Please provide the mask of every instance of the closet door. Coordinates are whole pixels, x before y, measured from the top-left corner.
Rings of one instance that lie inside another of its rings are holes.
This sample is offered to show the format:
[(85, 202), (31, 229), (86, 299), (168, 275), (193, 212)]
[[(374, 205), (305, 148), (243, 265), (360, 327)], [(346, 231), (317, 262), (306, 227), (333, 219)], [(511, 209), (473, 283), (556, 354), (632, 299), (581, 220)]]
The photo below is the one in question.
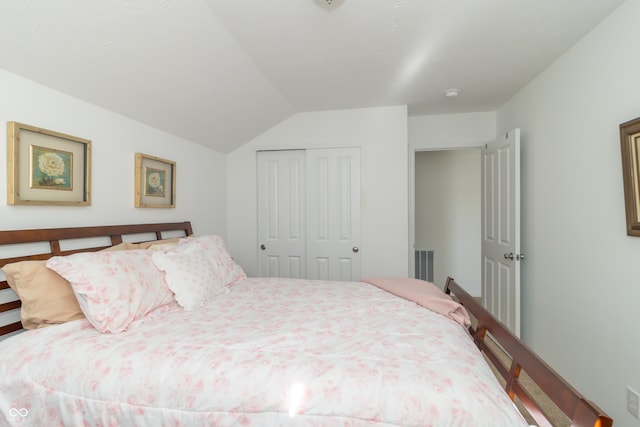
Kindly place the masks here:
[(360, 148), (355, 148), (307, 149), (307, 278), (327, 280), (359, 280), (361, 274), (360, 251)]
[(360, 150), (356, 148), (334, 149), (285, 150), (258, 152), (258, 243), (259, 275), (265, 277), (284, 277), (335, 280), (360, 280)]
[(306, 241), (305, 234), (306, 229), (305, 172), (305, 150), (284, 150), (280, 151), (261, 151), (257, 153), (258, 207), (258, 247), (259, 276), (264, 277), (279, 277), (302, 278), (306, 277), (305, 268)]

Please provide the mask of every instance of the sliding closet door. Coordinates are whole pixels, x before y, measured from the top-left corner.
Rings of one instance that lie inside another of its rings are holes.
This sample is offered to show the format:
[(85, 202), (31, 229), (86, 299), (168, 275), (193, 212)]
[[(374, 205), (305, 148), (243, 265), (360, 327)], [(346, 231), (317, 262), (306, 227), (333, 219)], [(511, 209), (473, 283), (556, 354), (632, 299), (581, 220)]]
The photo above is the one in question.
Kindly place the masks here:
[(337, 148), (335, 149), (307, 149), (307, 277), (311, 279), (342, 280), (359, 280), (361, 275), (360, 248), (360, 148)]
[(306, 229), (305, 174), (305, 150), (284, 150), (280, 151), (262, 151), (257, 153), (258, 205), (258, 247), (259, 276), (264, 277), (279, 277), (302, 278), (306, 277), (305, 268), (306, 241), (305, 234)]
[(258, 152), (258, 247), (259, 275), (265, 277), (285, 277), (336, 280), (360, 280), (360, 150), (356, 148), (287, 150)]

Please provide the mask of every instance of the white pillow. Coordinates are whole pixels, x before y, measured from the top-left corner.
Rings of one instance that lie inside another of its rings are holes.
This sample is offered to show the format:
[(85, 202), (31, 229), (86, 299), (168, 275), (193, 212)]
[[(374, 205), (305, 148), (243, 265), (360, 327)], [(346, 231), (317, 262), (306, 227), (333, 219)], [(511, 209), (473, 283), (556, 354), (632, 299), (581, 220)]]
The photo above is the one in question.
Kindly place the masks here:
[(118, 333), (127, 329), (133, 321), (141, 318), (158, 307), (174, 302), (173, 295), (164, 280), (164, 275), (156, 268), (151, 260), (151, 253), (146, 250), (129, 250), (125, 251), (77, 253), (72, 255), (51, 257), (45, 265), (69, 281), (83, 312), (92, 325), (100, 332)]
[(216, 269), (216, 273), (220, 281), (227, 286), (231, 286), (236, 282), (247, 277), (242, 269), (232, 258), (228, 252), (226, 246), (222, 237), (215, 235), (206, 235), (208, 236), (196, 237), (188, 241), (188, 244), (199, 244), (204, 250), (205, 256), (212, 262)]
[(216, 296), (223, 294), (227, 291), (225, 284), (220, 279), (216, 271), (216, 267), (207, 256), (202, 246), (192, 241), (174, 247), (165, 251), (155, 251), (152, 255), (153, 262), (157, 268), (165, 272), (166, 283), (175, 296), (176, 302), (186, 310), (193, 310)]

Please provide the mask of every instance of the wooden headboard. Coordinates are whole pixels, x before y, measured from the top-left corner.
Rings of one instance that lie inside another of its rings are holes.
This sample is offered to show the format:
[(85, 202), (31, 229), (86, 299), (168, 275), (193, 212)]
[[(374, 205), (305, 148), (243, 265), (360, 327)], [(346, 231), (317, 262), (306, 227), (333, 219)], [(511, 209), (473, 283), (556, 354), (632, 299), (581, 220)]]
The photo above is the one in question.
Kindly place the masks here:
[[(172, 237), (187, 236), (193, 234), (191, 224), (188, 220), (184, 222), (145, 224), (98, 226), (0, 231), (0, 267), (10, 263), (28, 260), (45, 260), (55, 256), (63, 256), (81, 252), (97, 251), (124, 242), (138, 243), (144, 241), (159, 240)], [(12, 313), (19, 319), (20, 300), (15, 298), (11, 291), (6, 291), (10, 287), (2, 274), (0, 282), (0, 316)], [(4, 324), (0, 324), (0, 336), (22, 329), (22, 323), (18, 320)]]

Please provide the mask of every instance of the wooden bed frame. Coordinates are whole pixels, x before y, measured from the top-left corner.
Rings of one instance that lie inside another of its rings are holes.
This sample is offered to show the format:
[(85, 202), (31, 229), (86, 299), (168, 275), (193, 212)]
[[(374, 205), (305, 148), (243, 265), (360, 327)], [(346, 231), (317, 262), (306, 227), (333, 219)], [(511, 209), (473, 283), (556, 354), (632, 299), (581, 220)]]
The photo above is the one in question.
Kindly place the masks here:
[[(137, 243), (141, 241), (135, 239), (139, 235), (153, 235), (157, 241), (169, 237), (173, 237), (176, 233), (185, 236), (193, 234), (192, 227), (189, 221), (184, 222), (145, 224), (77, 227), (0, 231), (0, 247), (15, 246), (38, 243), (44, 243), (49, 247), (48, 251), (12, 257), (0, 258), (0, 268), (7, 264), (27, 260), (45, 260), (55, 256), (63, 256), (81, 252), (96, 251), (128, 241), (132, 243)], [(0, 304), (0, 314), (21, 308), (21, 303), (19, 299)], [(0, 327), (0, 336), (22, 329), (21, 321), (17, 321)], [(80, 243), (80, 247), (66, 250), (62, 248), (66, 242)], [(0, 290), (10, 288), (6, 280), (0, 280)], [(86, 238), (88, 245), (83, 245), (78, 241)], [(101, 238), (105, 239), (96, 246), (95, 241)], [(132, 236), (134, 240), (124, 240), (125, 236)], [(146, 242), (154, 238), (144, 238)], [(172, 236), (166, 236), (169, 232)]]
[[(462, 288), (453, 278), (449, 277), (446, 282), (445, 293), (454, 295), (465, 307), (475, 321), (469, 329), (475, 343), (484, 354), (497, 376), (502, 378), (507, 392), (527, 418), (531, 419), (539, 426), (554, 426), (559, 423), (546, 407), (543, 401), (536, 397), (541, 395), (546, 401), (550, 401), (555, 409), (566, 417), (563, 421), (567, 425), (578, 427), (610, 427), (614, 422), (603, 411), (583, 396), (550, 367)], [(535, 387), (528, 387), (522, 378), (526, 375)]]
[[(444, 292), (452, 293), (467, 309), (476, 322), (469, 330), (476, 344), (484, 354), (498, 376), (504, 379), (506, 390), (524, 415), (541, 426), (556, 426), (549, 415), (542, 410), (531, 393), (522, 386), (521, 375), (529, 377), (566, 417), (567, 425), (579, 427), (612, 427), (612, 420), (601, 410), (582, 396), (481, 306), (459, 285), (452, 278), (448, 278)], [(97, 251), (126, 241), (133, 243), (140, 242), (139, 235), (152, 234), (151, 238), (143, 236), (142, 240), (161, 240), (166, 238), (193, 234), (190, 221), (170, 223), (98, 226), (0, 231), (0, 249), (18, 247), (39, 242), (50, 249), (44, 251), (40, 250), (29, 254), (0, 258), (0, 267), (10, 263), (28, 260), (45, 260), (53, 256), (62, 256), (80, 252)], [(17, 313), (21, 306), (21, 301), (15, 299), (0, 304), (0, 315), (10, 312)], [(22, 329), (21, 321), (0, 326), (0, 337)], [(5, 280), (0, 280), (0, 291), (10, 288)], [(62, 248), (69, 241), (75, 243), (71, 249)], [(89, 244), (77, 246), (84, 238)], [(102, 243), (96, 244), (96, 239), (102, 239)], [(492, 339), (500, 346), (492, 345)]]

